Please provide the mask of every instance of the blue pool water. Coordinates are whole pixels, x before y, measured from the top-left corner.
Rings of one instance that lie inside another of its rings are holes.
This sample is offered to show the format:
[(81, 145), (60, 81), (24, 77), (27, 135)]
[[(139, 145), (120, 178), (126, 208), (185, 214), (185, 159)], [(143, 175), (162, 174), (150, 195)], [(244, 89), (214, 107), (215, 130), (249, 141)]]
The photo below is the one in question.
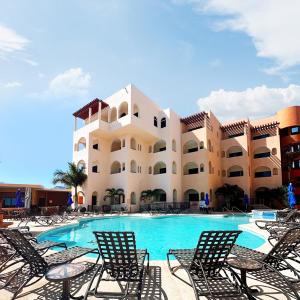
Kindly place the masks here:
[[(137, 248), (147, 248), (150, 253), (151, 260), (166, 260), (166, 254), (170, 248), (194, 248), (196, 245), (201, 232), (207, 230), (234, 230), (238, 229), (238, 225), (249, 223), (249, 217), (243, 216), (216, 217), (212, 216), (162, 216), (148, 217), (126, 216), (120, 216), (118, 217), (106, 217), (81, 221), (78, 225), (67, 226), (55, 229), (40, 235), (39, 240), (45, 240), (62, 241), (66, 242), (68, 246), (75, 246), (96, 247), (93, 231), (134, 231), (136, 236), (137, 244)], [(258, 247), (264, 243), (264, 239), (248, 232), (243, 232), (239, 237), (237, 243), (240, 245), (249, 247), (253, 249)]]

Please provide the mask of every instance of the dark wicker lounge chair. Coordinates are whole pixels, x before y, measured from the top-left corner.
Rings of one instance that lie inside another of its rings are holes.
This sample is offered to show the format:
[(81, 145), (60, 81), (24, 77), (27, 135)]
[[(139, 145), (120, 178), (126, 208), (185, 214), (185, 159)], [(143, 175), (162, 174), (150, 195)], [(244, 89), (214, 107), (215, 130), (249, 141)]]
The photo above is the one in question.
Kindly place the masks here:
[(264, 220), (256, 220), (255, 223), (259, 228), (263, 230), (267, 230), (272, 227), (282, 223), (294, 221), (295, 215), (297, 214), (297, 210), (289, 210), (285, 211), (277, 211), (276, 216), (276, 221)]
[[(226, 265), (226, 259), (237, 238), (241, 231), (203, 231), (200, 237), (196, 249), (180, 249), (176, 250), (170, 249), (167, 255), (168, 266), (172, 274), (194, 288), (195, 299), (200, 299), (201, 296), (205, 296), (209, 299), (247, 299), (246, 295), (243, 294), (239, 282), (239, 278), (235, 272), (231, 268)], [(179, 268), (183, 268), (187, 273), (191, 282), (191, 284), (178, 277), (175, 273)], [(171, 267), (170, 260), (171, 254), (176, 258), (180, 265), (175, 267)], [(228, 273), (231, 273), (233, 280), (229, 277)]]
[[(8, 275), (2, 287), (6, 288), (13, 293), (12, 299), (16, 298), (24, 288), (33, 284), (42, 278), (43, 278), (50, 268), (62, 264), (70, 262), (89, 253), (99, 253), (97, 249), (78, 247), (74, 247), (52, 254), (43, 257), (37, 249), (27, 240), (19, 230), (15, 229), (14, 230), (2, 229), (0, 232), (1, 236), (5, 238), (8, 244), (16, 251), (19, 256), (23, 258), (23, 264), (15, 270), (7, 274)], [(5, 274), (0, 274), (4, 276)]]
[[(274, 286), (277, 288), (281, 289), (297, 299), (300, 299), (300, 282), (299, 253), (297, 253), (297, 247), (299, 247), (300, 241), (300, 227), (296, 227), (288, 230), (268, 254), (237, 245), (234, 245), (232, 249), (231, 254), (242, 257), (258, 260), (264, 264), (264, 268), (258, 271), (253, 271), (248, 273), (258, 280)], [(296, 263), (292, 267), (291, 262)]]
[[(129, 293), (130, 289), (130, 284), (137, 284), (137, 288), (136, 295), (138, 299), (141, 299), (141, 291), (145, 268), (144, 263), (147, 258), (147, 271), (149, 268), (149, 255), (147, 250), (137, 250), (134, 232), (94, 232), (98, 245), (101, 256), (103, 261), (96, 271), (88, 287), (85, 297), (86, 300), (89, 295), (91, 295), (98, 298), (121, 299), (125, 298)], [(120, 291), (122, 292), (103, 292), (97, 291), (101, 281), (110, 281), (125, 282), (125, 288)], [(94, 288), (92, 287), (94, 280), (98, 275), (98, 279)], [(103, 278), (105, 271), (110, 278)]]

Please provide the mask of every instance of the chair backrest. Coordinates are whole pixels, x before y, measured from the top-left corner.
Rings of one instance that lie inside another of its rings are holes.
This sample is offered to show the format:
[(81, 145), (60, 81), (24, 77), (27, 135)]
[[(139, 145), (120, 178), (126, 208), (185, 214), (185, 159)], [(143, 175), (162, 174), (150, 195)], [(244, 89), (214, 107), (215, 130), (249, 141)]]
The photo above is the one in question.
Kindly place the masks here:
[(277, 211), (276, 216), (276, 220), (280, 222), (286, 222), (291, 220), (293, 216), (296, 212), (296, 210), (288, 210), (284, 211)]
[(278, 268), (278, 263), (280, 263), (280, 259), (284, 259), (288, 257), (288, 255), (292, 253), (291, 252), (295, 250), (296, 246), (300, 244), (300, 226), (288, 230), (280, 239), (267, 255), (264, 260), (267, 263), (272, 265), (273, 267)]
[(194, 256), (193, 261), (190, 267), (190, 271), (195, 272), (201, 276), (202, 272), (200, 265), (201, 264), (203, 268), (204, 272), (206, 276), (213, 276), (218, 274), (224, 265), (225, 261), (241, 231), (235, 230), (237, 231), (205, 231), (201, 233)]
[(136, 244), (134, 232), (102, 232), (96, 231), (94, 232), (98, 244), (99, 250), (103, 260), (104, 266), (107, 272), (113, 277), (117, 279), (129, 279), (136, 276), (138, 274), (139, 270), (136, 251)]
[(38, 274), (44, 274), (48, 269), (48, 265), (41, 255), (39, 253), (23, 235), (18, 229), (0, 229), (0, 234), (5, 238), (9, 245), (14, 248), (17, 253), (30, 265), (31, 272)]

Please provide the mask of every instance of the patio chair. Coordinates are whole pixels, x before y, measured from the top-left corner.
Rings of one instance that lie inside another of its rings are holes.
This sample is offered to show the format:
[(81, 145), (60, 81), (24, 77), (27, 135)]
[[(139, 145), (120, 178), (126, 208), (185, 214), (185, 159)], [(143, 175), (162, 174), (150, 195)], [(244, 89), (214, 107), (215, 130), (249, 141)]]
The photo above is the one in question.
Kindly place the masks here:
[[(169, 268), (172, 274), (184, 282), (193, 287), (194, 292), (196, 299), (200, 299), (201, 296), (205, 296), (210, 299), (247, 299), (246, 295), (242, 293), (241, 285), (239, 284), (240, 280), (235, 271), (226, 265), (226, 259), (230, 252), (230, 251), (241, 231), (205, 231), (201, 233), (196, 249), (170, 249), (167, 255), (167, 260)], [(191, 284), (176, 275), (175, 272), (182, 267), (187, 273), (191, 282)], [(174, 256), (179, 263), (179, 266), (171, 267), (170, 260), (170, 256)], [(232, 273), (232, 278), (227, 274)]]
[(264, 230), (268, 230), (268, 229), (281, 223), (289, 222), (293, 220), (293, 218), (297, 212), (297, 210), (288, 210), (286, 211), (277, 211), (276, 216), (276, 221), (264, 220), (256, 220), (255, 223), (260, 229)]
[(52, 267), (70, 262), (89, 253), (94, 253), (99, 254), (97, 249), (78, 247), (74, 247), (66, 249), (57, 253), (51, 254), (43, 257), (37, 249), (23, 236), (21, 232), (16, 229), (11, 230), (1, 229), (0, 233), (6, 240), (11, 247), (23, 258), (23, 264), (15, 270), (8, 273), (8, 278), (2, 287), (6, 288), (13, 293), (12, 299), (15, 299), (18, 295), (20, 297), (26, 294), (20, 295), (19, 294), (24, 288), (30, 286), (40, 280)]
[(288, 230), (271, 250), (270, 252), (266, 254), (261, 252), (237, 245), (232, 246), (231, 254), (236, 256), (254, 259), (262, 262), (264, 266), (261, 270), (248, 272), (249, 274), (256, 278), (256, 279), (282, 289), (297, 299), (300, 299), (300, 282), (299, 253), (297, 250), (300, 244), (300, 227), (296, 227)]
[[(144, 250), (137, 250), (134, 232), (100, 232), (96, 231), (94, 232), (102, 260), (102, 265), (99, 266), (94, 275), (89, 285), (85, 295), (85, 300), (90, 295), (91, 295), (97, 298), (120, 299), (126, 298), (129, 293), (130, 284), (137, 284), (137, 291), (135, 294), (139, 300), (141, 297), (142, 284), (145, 268), (144, 263), (147, 258), (147, 272), (149, 269), (149, 254), (146, 249)], [(97, 291), (101, 281), (110, 281), (125, 282), (125, 288), (118, 292), (103, 292)], [(92, 289), (93, 282), (97, 276), (99, 276), (95, 286)], [(105, 271), (109, 277), (107, 278), (103, 278)]]

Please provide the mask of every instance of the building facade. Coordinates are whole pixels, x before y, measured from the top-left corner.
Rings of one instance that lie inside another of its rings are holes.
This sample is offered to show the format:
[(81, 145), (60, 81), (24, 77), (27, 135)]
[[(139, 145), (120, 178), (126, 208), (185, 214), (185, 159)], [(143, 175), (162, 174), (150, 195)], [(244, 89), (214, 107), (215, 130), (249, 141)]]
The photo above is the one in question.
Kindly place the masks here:
[[(226, 183), (239, 185), (252, 199), (258, 192), (268, 188), (277, 188), (288, 181), (282, 159), (287, 151), (300, 148), (300, 132), (300, 107), (290, 107), (268, 118), (253, 121), (241, 120), (222, 124), (212, 112), (202, 112), (183, 118), (170, 109), (161, 109), (133, 85), (129, 85), (104, 100), (96, 99), (75, 112), (73, 161), (86, 169), (88, 179), (82, 188), (83, 205), (102, 205), (109, 204), (105, 198), (105, 191), (109, 188), (122, 188), (125, 195), (121, 202), (133, 211), (139, 210), (141, 192), (145, 190), (156, 190), (155, 201), (179, 202), (183, 201), (194, 203), (204, 200), (205, 194), (209, 195), (211, 206), (216, 204), (215, 193), (216, 189)], [(298, 172), (299, 160), (290, 166), (288, 174), (296, 182), (295, 178), (300, 179)], [(283, 136), (287, 131), (289, 135)]]

